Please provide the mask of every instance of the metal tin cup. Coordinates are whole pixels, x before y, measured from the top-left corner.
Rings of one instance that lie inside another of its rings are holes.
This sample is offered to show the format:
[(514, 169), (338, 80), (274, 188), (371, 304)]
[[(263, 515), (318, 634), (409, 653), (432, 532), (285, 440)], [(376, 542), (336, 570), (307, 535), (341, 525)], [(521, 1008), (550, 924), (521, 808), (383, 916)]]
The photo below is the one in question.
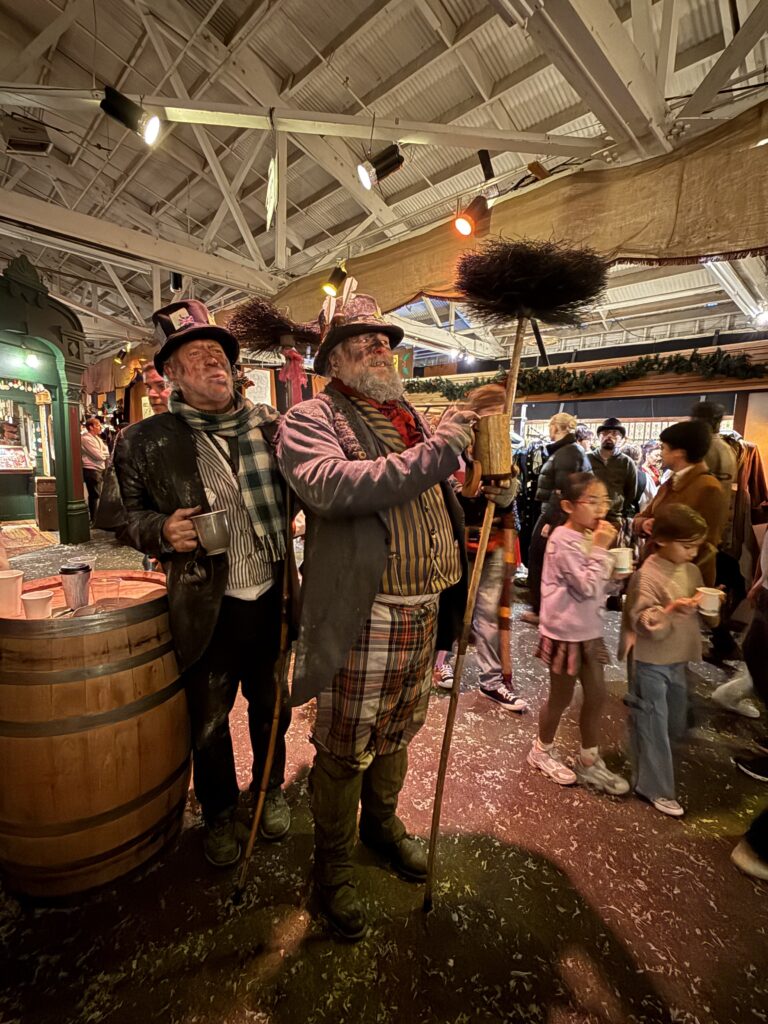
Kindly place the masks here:
[(62, 588), (67, 606), (73, 610), (82, 607), (87, 606), (90, 602), (90, 592), (91, 566), (86, 562), (69, 562), (61, 566), (60, 573)]
[(224, 509), (192, 516), (191, 521), (194, 527), (201, 545), (209, 556), (226, 552), (230, 544), (230, 534), (227, 513)]

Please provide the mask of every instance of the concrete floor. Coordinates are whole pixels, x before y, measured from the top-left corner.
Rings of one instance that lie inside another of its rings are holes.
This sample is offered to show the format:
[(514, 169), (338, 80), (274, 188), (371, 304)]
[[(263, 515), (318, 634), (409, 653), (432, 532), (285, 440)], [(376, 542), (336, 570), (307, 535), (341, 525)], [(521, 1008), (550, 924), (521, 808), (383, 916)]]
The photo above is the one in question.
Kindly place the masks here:
[[(368, 938), (354, 947), (334, 942), (306, 910), (306, 882), (312, 846), (306, 787), (312, 706), (296, 709), (288, 738), (287, 791), (295, 822), (285, 842), (257, 847), (243, 906), (231, 905), (233, 875), (210, 868), (201, 856), (199, 821), (191, 798), (179, 843), (139, 875), (55, 909), (30, 908), (0, 893), (0, 955), (5, 965), (0, 1022), (52, 1022), (282, 1024), (349, 1021), (358, 1024), (467, 1024), (526, 1021), (577, 1024), (673, 1021), (688, 1024), (743, 1024), (768, 1020), (768, 886), (740, 875), (729, 861), (730, 849), (768, 795), (766, 788), (737, 772), (728, 759), (765, 726), (710, 709), (705, 697), (720, 674), (705, 665), (697, 668), (699, 729), (681, 753), (679, 777), (686, 818), (672, 821), (634, 798), (611, 798), (580, 788), (560, 789), (531, 770), (524, 761), (546, 691), (546, 671), (533, 657), (536, 631), (518, 621), (523, 604), (515, 604), (512, 642), (516, 683), (535, 709), (524, 717), (507, 714), (478, 693), (471, 656), (462, 688), (444, 804), (434, 911), (423, 915), (420, 889), (400, 881), (361, 848), (357, 853), (361, 883), (374, 925)], [(411, 746), (411, 767), (401, 802), (403, 819), (416, 834), (426, 836), (448, 697), (435, 691), (427, 724)], [(614, 767), (627, 770), (623, 667), (608, 668), (610, 697), (606, 719), (605, 756)], [(244, 705), (239, 701), (232, 717), (239, 777), (247, 786), (250, 763)], [(101, 567), (136, 567), (138, 556), (100, 536), (91, 550)], [(49, 549), (13, 560), (31, 576), (56, 572), (62, 551)], [(559, 737), (564, 754), (578, 749), (574, 710), (570, 712)], [(615, 649), (617, 616), (610, 615), (609, 647)]]

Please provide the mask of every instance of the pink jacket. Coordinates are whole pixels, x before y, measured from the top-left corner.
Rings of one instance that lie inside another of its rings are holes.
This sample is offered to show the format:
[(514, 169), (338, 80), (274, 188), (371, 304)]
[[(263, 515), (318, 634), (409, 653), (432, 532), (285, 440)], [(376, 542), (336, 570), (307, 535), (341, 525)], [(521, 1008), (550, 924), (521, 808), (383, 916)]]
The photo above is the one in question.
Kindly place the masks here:
[(542, 579), (542, 592), (539, 630), (542, 635), (553, 639), (567, 641), (581, 641), (599, 638), (603, 635), (604, 608), (607, 595), (611, 589), (611, 579), (614, 567), (613, 559), (606, 550), (593, 546), (589, 536), (565, 526), (560, 526), (553, 531), (547, 544)]

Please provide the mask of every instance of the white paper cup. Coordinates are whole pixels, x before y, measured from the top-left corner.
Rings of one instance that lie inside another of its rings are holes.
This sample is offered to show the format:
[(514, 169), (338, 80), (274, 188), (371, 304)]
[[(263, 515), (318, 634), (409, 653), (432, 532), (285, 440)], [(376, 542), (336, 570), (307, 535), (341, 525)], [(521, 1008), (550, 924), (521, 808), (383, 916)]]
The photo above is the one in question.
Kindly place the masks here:
[(721, 591), (715, 588), (699, 587), (696, 594), (700, 594), (699, 607), (702, 612), (712, 614), (719, 611), (721, 603)]
[(0, 617), (15, 617), (20, 616), (22, 611), (21, 600), (23, 581), (23, 572), (18, 570), (1, 570), (0, 575)]
[(45, 619), (51, 617), (54, 592), (51, 590), (41, 590), (21, 594), (21, 601), (26, 619)]
[(612, 550), (611, 554), (614, 560), (615, 571), (628, 572), (632, 570), (634, 552), (632, 548), (628, 547), (620, 547)]

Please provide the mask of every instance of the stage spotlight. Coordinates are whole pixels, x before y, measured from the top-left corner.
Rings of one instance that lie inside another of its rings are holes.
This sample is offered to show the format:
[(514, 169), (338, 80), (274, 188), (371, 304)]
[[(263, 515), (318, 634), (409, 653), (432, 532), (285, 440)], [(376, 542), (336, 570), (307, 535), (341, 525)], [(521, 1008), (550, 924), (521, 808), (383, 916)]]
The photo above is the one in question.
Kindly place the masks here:
[(174, 271), (170, 272), (170, 288), (171, 292), (176, 293), (182, 291), (183, 285), (183, 277), (181, 273)]
[(31, 352), (26, 355), (25, 360), (26, 365), (32, 368), (36, 368), (39, 364), (40, 361), (38, 356), (35, 353)]
[(474, 232), (478, 221), (484, 217), (488, 211), (488, 201), (484, 195), (478, 195), (472, 201), (467, 208), (458, 214), (454, 219), (454, 226), (457, 232), (461, 235), (467, 237), (471, 236)]
[(334, 267), (327, 279), (322, 285), (322, 290), (327, 296), (335, 298), (338, 294), (347, 277), (346, 270), (343, 263)]
[(113, 360), (115, 364), (122, 366), (127, 355), (127, 348), (121, 348), (118, 352), (116, 356)]
[(393, 144), (358, 165), (357, 169), (359, 180), (365, 189), (371, 190), (373, 186), (400, 168), (404, 164), (404, 159), (397, 145)]
[(148, 146), (152, 146), (157, 140), (160, 129), (160, 119), (155, 115), (149, 115), (137, 104), (110, 86), (106, 86), (104, 99), (100, 103), (101, 109), (109, 116), (140, 136)]

